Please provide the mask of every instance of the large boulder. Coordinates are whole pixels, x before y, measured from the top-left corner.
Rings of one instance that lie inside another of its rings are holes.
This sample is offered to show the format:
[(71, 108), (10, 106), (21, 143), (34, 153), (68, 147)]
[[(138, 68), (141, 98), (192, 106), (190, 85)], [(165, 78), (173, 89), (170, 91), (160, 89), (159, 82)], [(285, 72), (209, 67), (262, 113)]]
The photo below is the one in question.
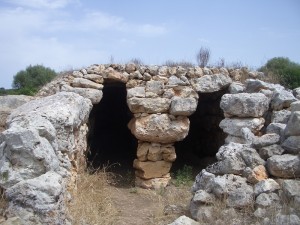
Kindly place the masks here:
[(152, 142), (165, 143), (171, 143), (182, 140), (187, 136), (189, 129), (189, 119), (186, 117), (179, 117), (175, 120), (171, 120), (171, 118), (166, 114), (152, 114), (144, 117), (134, 118), (130, 121), (128, 126), (137, 139), (144, 141)]
[(296, 178), (300, 177), (300, 155), (295, 155), (285, 154), (283, 155), (275, 155), (271, 157), (267, 160), (267, 166), (268, 172), (272, 175), (276, 177), (287, 178)]
[(264, 125), (265, 120), (263, 119), (265, 118), (224, 118), (220, 123), (220, 128), (226, 133), (235, 136), (242, 137), (241, 128), (246, 127), (250, 129), (253, 134), (258, 133)]
[(254, 169), (254, 167), (265, 164), (265, 162), (259, 155), (256, 150), (245, 145), (231, 142), (227, 145), (224, 145), (221, 147), (216, 155), (218, 162), (215, 163), (207, 168), (207, 171), (216, 174), (232, 174), (241, 175), (247, 167)]
[[(67, 185), (71, 185), (72, 175), (72, 169), (77, 170), (77, 160), (86, 148), (86, 129), (83, 129), (88, 119), (89, 113), (92, 107), (91, 101), (75, 93), (61, 92), (51, 96), (31, 101), (14, 110), (9, 117), (8, 122), (8, 129), (0, 134), (0, 178), (0, 186), (6, 189), (6, 193), (10, 202), (8, 212), (13, 215), (16, 214), (20, 219), (25, 221), (24, 224), (50, 224), (65, 224), (65, 208), (60, 208), (65, 200), (65, 189)], [(30, 222), (32, 216), (35, 218), (35, 222)]]
[(192, 79), (191, 81), (192, 85), (197, 92), (204, 93), (210, 93), (225, 89), (226, 88), (232, 83), (232, 80), (228, 75), (224, 74), (214, 74), (212, 75), (205, 75), (199, 78)]
[(284, 90), (276, 90), (275, 92), (274, 90), (274, 94), (271, 102), (271, 106), (273, 110), (281, 110), (289, 107), (291, 103), (297, 101), (297, 100), (290, 91)]
[(220, 106), (222, 110), (223, 110), (226, 117), (230, 117), (234, 116), (241, 117), (262, 117), (267, 110), (268, 110), (269, 104), (269, 100), (264, 94), (258, 93), (248, 94), (250, 93), (239, 93), (237, 94), (226, 94), (222, 96)]

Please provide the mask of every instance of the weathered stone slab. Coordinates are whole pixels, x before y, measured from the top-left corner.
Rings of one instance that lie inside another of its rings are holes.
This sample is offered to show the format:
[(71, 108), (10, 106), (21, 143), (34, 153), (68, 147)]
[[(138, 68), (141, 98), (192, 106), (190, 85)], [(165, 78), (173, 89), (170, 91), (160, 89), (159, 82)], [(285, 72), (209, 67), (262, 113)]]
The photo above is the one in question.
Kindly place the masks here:
[(170, 99), (166, 98), (158, 98), (160, 97), (154, 98), (140, 98), (134, 97), (127, 100), (128, 106), (131, 112), (136, 113), (164, 113), (168, 111), (170, 107), (171, 101)]
[(267, 166), (268, 172), (272, 175), (276, 177), (287, 178), (295, 178), (300, 177), (300, 157), (297, 155), (283, 154), (285, 155), (275, 155), (271, 157), (267, 160)]
[(170, 110), (170, 114), (177, 116), (189, 116), (196, 111), (197, 105), (197, 101), (196, 99), (191, 97), (187, 98), (174, 97), (172, 100)]
[(204, 93), (210, 93), (222, 90), (226, 88), (232, 83), (232, 79), (227, 75), (223, 74), (214, 74), (212, 75), (205, 75), (199, 78), (192, 79), (191, 82), (192, 85), (197, 92)]
[(133, 166), (136, 170), (137, 168), (136, 175), (139, 177), (143, 179), (147, 179), (156, 178), (162, 177), (168, 174), (170, 170), (172, 163), (164, 161), (156, 161), (154, 162), (150, 161), (142, 162), (136, 159), (135, 158)]
[(99, 90), (91, 88), (74, 88), (68, 85), (63, 85), (61, 89), (61, 91), (71, 92), (76, 93), (80, 95), (85, 98), (87, 98), (91, 100), (92, 104), (97, 104), (101, 101), (103, 94), (101, 90)]
[(269, 100), (264, 94), (258, 93), (248, 94), (250, 93), (240, 93), (238, 94), (226, 94), (222, 96), (220, 106), (221, 108), (224, 112), (226, 116), (230, 117), (234, 116), (241, 117), (262, 117), (264, 113), (268, 110), (269, 104)]
[(187, 136), (189, 129), (189, 119), (186, 117), (178, 118), (175, 120), (171, 120), (167, 114), (152, 114), (144, 117), (135, 118), (130, 121), (129, 126), (130, 129), (137, 139), (144, 141), (152, 142), (165, 143), (171, 143), (182, 140)]
[(300, 136), (300, 111), (296, 111), (292, 113), (287, 124), (285, 131), (285, 135), (288, 136)]
[(72, 82), (72, 86), (75, 87), (86, 88), (90, 88), (102, 90), (103, 89), (103, 85), (101, 84), (96, 83), (90, 80), (82, 78), (74, 78), (74, 80)]

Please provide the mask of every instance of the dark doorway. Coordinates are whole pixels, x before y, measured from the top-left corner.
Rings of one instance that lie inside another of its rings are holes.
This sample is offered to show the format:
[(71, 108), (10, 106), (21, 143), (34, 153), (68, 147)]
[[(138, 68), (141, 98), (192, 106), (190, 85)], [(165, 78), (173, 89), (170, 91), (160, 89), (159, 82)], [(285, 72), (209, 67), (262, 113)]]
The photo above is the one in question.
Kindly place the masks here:
[(88, 156), (87, 154), (88, 166), (95, 168), (102, 168), (104, 165), (114, 172), (133, 170), (133, 161), (136, 157), (137, 141), (128, 128), (127, 125), (133, 116), (127, 105), (126, 99), (127, 93), (125, 84), (121, 83), (108, 83), (104, 85), (103, 92), (103, 97), (99, 104), (95, 105), (94, 106), (90, 114), (89, 121), (88, 148)]
[(188, 136), (184, 140), (180, 142), (175, 143), (177, 158), (173, 165), (172, 170), (175, 171), (181, 168), (185, 165), (192, 167), (195, 174), (199, 173), (202, 169), (216, 161), (215, 156), (218, 150), (224, 143), (226, 135), (219, 126), (219, 124), (224, 117), (223, 112), (220, 107), (220, 102), (221, 98), (227, 91), (218, 91), (220, 92), (209, 93), (205, 93), (199, 94), (199, 99), (197, 108), (195, 113), (189, 117), (190, 121), (190, 128)]

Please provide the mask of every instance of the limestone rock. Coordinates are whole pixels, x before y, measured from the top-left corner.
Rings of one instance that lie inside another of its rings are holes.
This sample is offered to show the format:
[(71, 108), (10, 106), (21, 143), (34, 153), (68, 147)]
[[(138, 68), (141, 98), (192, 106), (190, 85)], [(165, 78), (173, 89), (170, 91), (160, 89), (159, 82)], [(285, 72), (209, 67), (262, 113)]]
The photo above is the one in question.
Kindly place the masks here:
[(277, 111), (273, 111), (271, 119), (272, 124), (273, 123), (280, 123), (287, 124), (290, 116), (291, 115), (291, 111), (283, 109), (284, 110)]
[(281, 155), (285, 150), (279, 145), (275, 144), (273, 145), (267, 146), (260, 149), (259, 150), (259, 155), (260, 155), (262, 159), (266, 160), (272, 156), (275, 155)]
[(278, 84), (274, 84), (265, 82), (257, 79), (247, 79), (245, 82), (246, 87), (245, 91), (249, 93), (254, 93), (258, 92), (262, 90), (269, 90), (273, 91), (278, 90), (284, 90), (284, 87)]
[(260, 93), (255, 93), (251, 94), (245, 93), (241, 93), (237, 94), (226, 94), (222, 96), (220, 106), (226, 115), (227, 116), (232, 117), (230, 116), (245, 117), (262, 117), (264, 113), (268, 110), (269, 105), (269, 101), (267, 97), (264, 95)]
[(103, 84), (104, 80), (104, 79), (101, 75), (95, 74), (86, 74), (84, 77), (84, 78), (92, 81), (96, 83)]
[(96, 83), (90, 80), (82, 78), (74, 78), (74, 80), (72, 82), (72, 86), (75, 87), (86, 88), (90, 88), (102, 90), (103, 89), (103, 85), (101, 84)]
[[(31, 179), (24, 181), (22, 181), (8, 189), (7, 188), (6, 195), (11, 203), (8, 209), (8, 213), (22, 218), (28, 214), (32, 213), (32, 210), (38, 213), (40, 217), (40, 221), (36, 221), (34, 224), (42, 223), (43, 224), (65, 224), (65, 218), (61, 211), (64, 204), (62, 196), (63, 194), (62, 177), (54, 172), (49, 172), (36, 178)], [(29, 218), (26, 224), (32, 224)], [(20, 206), (22, 207), (20, 210)]]
[(188, 217), (183, 215), (184, 216), (181, 216), (178, 218), (173, 222), (167, 225), (199, 225), (201, 224), (193, 220)]
[(285, 135), (288, 136), (300, 136), (300, 111), (296, 111), (292, 113), (287, 124), (285, 131)]
[(274, 192), (280, 189), (280, 187), (278, 183), (275, 180), (271, 179), (265, 179), (255, 184), (254, 189), (254, 194), (257, 196), (261, 194), (262, 193), (269, 193)]
[(137, 97), (142, 98), (146, 97), (145, 96), (145, 87), (133, 87), (135, 88), (131, 88), (127, 90), (127, 98)]
[[(153, 81), (147, 81), (146, 86), (147, 97), (153, 97), (151, 96), (155, 97), (163, 94), (164, 90), (164, 83), (161, 81), (157, 81), (151, 80)], [(152, 95), (151, 95), (148, 93), (152, 93)]]
[(275, 206), (273, 205), (278, 205), (280, 201), (279, 197), (276, 193), (272, 193), (273, 192), (269, 193), (262, 193), (258, 195), (255, 201), (255, 206), (259, 208), (271, 208)]
[(187, 83), (181, 79), (176, 76), (172, 75), (169, 79), (167, 85), (172, 87), (181, 86), (187, 85)]
[(257, 166), (252, 169), (248, 167), (244, 170), (243, 175), (243, 177), (247, 178), (247, 181), (252, 184), (255, 184), (259, 182), (260, 181), (267, 179), (268, 177), (266, 169), (263, 165), (258, 165), (260, 166)]
[(34, 97), (22, 95), (9, 95), (5, 96), (0, 96), (0, 107), (1, 105), (0, 112), (0, 127), (5, 127), (6, 125), (6, 120), (9, 115), (12, 111), (14, 109), (24, 104), (29, 101), (33, 100), (34, 98)]
[[(236, 175), (228, 174), (221, 176), (217, 176), (204, 170), (199, 174), (197, 175), (196, 180), (193, 186), (193, 191), (203, 190), (209, 193), (213, 193), (216, 197), (221, 199), (225, 199), (226, 203), (228, 207), (240, 208), (247, 207), (251, 205), (253, 201), (253, 188), (249, 185), (247, 183), (246, 179)], [(197, 203), (194, 204), (198, 205)]]
[(219, 150), (216, 156), (219, 161), (207, 168), (207, 171), (212, 173), (219, 174), (234, 174), (238, 175), (242, 174), (246, 167), (250, 167), (252, 169), (259, 165), (264, 165), (264, 160), (260, 158), (258, 154), (255, 149), (246, 146), (241, 144), (231, 142), (227, 145), (223, 145)]
[(292, 103), (291, 102), (290, 108), (292, 112), (299, 111), (300, 111), (300, 101), (296, 101)]
[(194, 195), (192, 201), (195, 203), (210, 204), (214, 203), (215, 200), (216, 202), (216, 196), (211, 193), (209, 193), (204, 190), (198, 190)]
[(146, 142), (141, 142), (143, 143), (139, 143), (138, 146), (137, 153), (137, 157), (139, 161), (147, 161), (147, 157), (150, 145), (150, 143)]
[(147, 159), (150, 161), (159, 161), (163, 159), (162, 152), (160, 145), (156, 145), (152, 144), (149, 147), (148, 153), (147, 155)]
[(161, 146), (162, 156), (164, 161), (173, 162), (176, 160), (176, 156), (175, 147), (173, 146), (167, 145), (163, 145)]
[(275, 133), (283, 137), (284, 135), (284, 131), (286, 127), (286, 124), (278, 123), (271, 123), (267, 126), (266, 133)]
[(296, 98), (300, 100), (300, 87), (297, 87), (299, 88), (295, 88), (293, 91), (293, 94)]
[(186, 117), (178, 118), (175, 120), (171, 120), (167, 114), (152, 114), (147, 116), (138, 118), (134, 118), (129, 122), (129, 127), (133, 135), (134, 134), (136, 138), (143, 141), (163, 143), (171, 143), (182, 140), (187, 136), (189, 129), (189, 119)]
[(196, 99), (191, 97), (187, 98), (174, 97), (172, 100), (170, 110), (170, 114), (177, 116), (189, 116), (196, 111), (197, 106), (197, 102)]
[(276, 90), (274, 93), (274, 95), (271, 102), (271, 106), (273, 110), (280, 110), (289, 107), (291, 103), (297, 101), (297, 100), (293, 95), (291, 92), (284, 90)]
[(168, 174), (170, 170), (172, 163), (164, 161), (160, 161), (152, 162), (150, 161), (142, 162), (136, 159), (135, 158), (133, 166), (136, 170), (137, 168), (136, 175), (139, 177), (143, 179), (148, 179), (162, 177)]
[(76, 93), (80, 95), (85, 98), (87, 98), (91, 100), (92, 104), (97, 104), (101, 101), (103, 94), (101, 90), (99, 90), (91, 88), (74, 88), (68, 85), (63, 85), (61, 89), (61, 91), (72, 92)]
[(268, 172), (272, 175), (276, 177), (287, 178), (295, 178), (300, 177), (300, 156), (287, 154), (283, 154), (285, 155), (275, 155), (271, 157), (267, 160), (267, 166)]
[(246, 127), (247, 127), (254, 133), (258, 133), (263, 126), (265, 121), (264, 118), (226, 118), (222, 120), (219, 126), (226, 133), (231, 135), (240, 137), (242, 136), (241, 129), (241, 128)]
[(139, 177), (136, 177), (135, 180), (135, 185), (139, 187), (141, 187), (147, 189), (152, 189), (161, 190), (161, 188), (164, 188), (168, 186), (170, 182), (171, 178), (169, 174), (168, 174), (163, 177), (159, 178), (147, 179), (143, 179)]
[(269, 133), (271, 134), (266, 134), (259, 137), (254, 137), (252, 145), (256, 148), (261, 148), (267, 146), (268, 146), (279, 143), (280, 139), (280, 136), (278, 134), (274, 133)]
[(299, 225), (300, 223), (300, 219), (297, 215), (293, 214), (289, 215), (283, 214), (280, 214), (276, 215), (275, 221), (274, 221), (276, 225)]
[(300, 181), (298, 180), (284, 180), (282, 183), (282, 187), (283, 195), (285, 199), (285, 201), (289, 203), (294, 208), (299, 210), (300, 204)]
[(230, 84), (229, 89), (229, 93), (231, 94), (235, 94), (244, 92), (245, 88), (245, 87), (242, 83), (236, 82), (234, 82)]
[(194, 87), (197, 92), (204, 93), (210, 93), (225, 89), (226, 88), (232, 83), (232, 82), (231, 78), (227, 75), (223, 74), (214, 74), (212, 75), (205, 75), (199, 78), (192, 79), (191, 82), (192, 86)]
[(299, 153), (300, 153), (300, 136), (291, 136), (289, 137), (283, 142), (281, 146), (282, 146), (282, 148), (286, 150), (286, 153), (291, 154), (295, 154), (295, 155)]
[(171, 101), (170, 99), (164, 98), (140, 98), (134, 97), (127, 100), (128, 106), (131, 112), (136, 113), (163, 113), (168, 111), (170, 107)]

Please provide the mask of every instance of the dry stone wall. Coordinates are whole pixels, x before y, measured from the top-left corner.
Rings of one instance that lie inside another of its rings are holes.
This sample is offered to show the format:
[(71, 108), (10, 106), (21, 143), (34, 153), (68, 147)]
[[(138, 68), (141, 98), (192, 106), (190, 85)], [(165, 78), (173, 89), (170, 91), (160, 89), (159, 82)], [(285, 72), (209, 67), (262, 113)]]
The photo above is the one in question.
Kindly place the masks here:
[(219, 125), (228, 136), (216, 155), (218, 161), (199, 173), (193, 186), (194, 195), (190, 208), (192, 216), (197, 220), (201, 220), (208, 215), (213, 199), (225, 199), (228, 207), (239, 209), (251, 206), (255, 201), (256, 215), (260, 218), (267, 218), (266, 206), (261, 199), (269, 198), (270, 205), (280, 203), (279, 198), (292, 199), (292, 214), (299, 217), (299, 182), (294, 179), (300, 178), (300, 149), (299, 145), (300, 127), (299, 90), (295, 89), (293, 93), (279, 85), (269, 84), (257, 79), (248, 79), (244, 84), (237, 82), (245, 77), (256, 78), (264, 76), (260, 73), (250, 72), (244, 69), (230, 70), (223, 68), (190, 68), (158, 66), (141, 66), (130, 63), (125, 65), (114, 64), (106, 65), (95, 65), (61, 76), (41, 89), (36, 98), (13, 111), (6, 123), (7, 130), (0, 133), (0, 184), (9, 200), (8, 217), (16, 216), (21, 224), (68, 224), (64, 203), (68, 198), (67, 190), (74, 187), (77, 172), (84, 163), (87, 146), (86, 135), (88, 131), (87, 122), (93, 104), (98, 104), (102, 98), (102, 89), (106, 83), (119, 82), (126, 84), (128, 107), (134, 116), (127, 126), (138, 141), (137, 153), (133, 165), (136, 171), (136, 184), (146, 188), (156, 188), (167, 185), (170, 180), (170, 169), (176, 157), (174, 143), (183, 139), (188, 135), (190, 122), (189, 117), (197, 108), (199, 94), (217, 92), (221, 90), (229, 92), (222, 97), (220, 106), (224, 112), (225, 119)]

